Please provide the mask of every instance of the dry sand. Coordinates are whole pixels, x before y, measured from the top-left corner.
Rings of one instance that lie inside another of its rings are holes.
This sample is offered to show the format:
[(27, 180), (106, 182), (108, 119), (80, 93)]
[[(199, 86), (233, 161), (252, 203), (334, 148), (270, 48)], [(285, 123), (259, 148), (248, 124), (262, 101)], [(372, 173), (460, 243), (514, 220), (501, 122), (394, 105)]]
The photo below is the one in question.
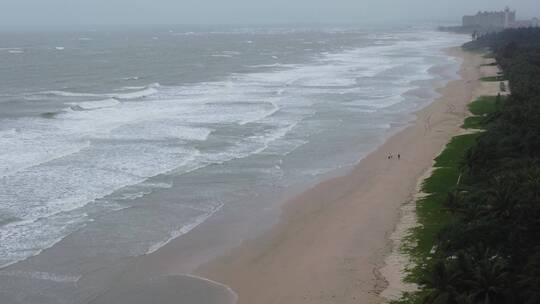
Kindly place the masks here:
[[(451, 49), (451, 54), (464, 60), (460, 73), (461, 79), (451, 82), (440, 90), (442, 97), (418, 113), (416, 122), (387, 141), (384, 145), (361, 161), (350, 174), (323, 182), (285, 205), (281, 222), (269, 232), (258, 238), (246, 241), (227, 255), (200, 268), (197, 274), (229, 286), (239, 295), (239, 304), (316, 303), (379, 303), (385, 301), (379, 294), (388, 284), (379, 271), (392, 247), (390, 237), (400, 218), (400, 207), (414, 195), (419, 179), (431, 167), (433, 160), (453, 135), (458, 133), (461, 125), (468, 112), (466, 106), (479, 91), (480, 64), (485, 60), (479, 55), (463, 52), (459, 49)], [(388, 153), (401, 153), (401, 159), (387, 159)]]

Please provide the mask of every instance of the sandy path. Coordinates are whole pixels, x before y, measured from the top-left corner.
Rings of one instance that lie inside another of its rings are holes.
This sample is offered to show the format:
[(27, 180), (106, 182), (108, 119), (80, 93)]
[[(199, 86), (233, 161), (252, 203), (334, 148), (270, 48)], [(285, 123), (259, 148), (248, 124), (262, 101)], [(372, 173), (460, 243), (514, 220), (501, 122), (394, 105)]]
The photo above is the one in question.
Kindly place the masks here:
[[(431, 166), (434, 158), (443, 148), (450, 138), (459, 132), (459, 127), (467, 114), (466, 105), (472, 98), (479, 85), (480, 72), (478, 66), (484, 61), (481, 56), (452, 49), (451, 54), (465, 59), (460, 73), (461, 79), (452, 82), (440, 90), (442, 97), (419, 113), (417, 122), (391, 138), (382, 146), (363, 160), (349, 175), (329, 180), (320, 184), (286, 204), (281, 222), (264, 236), (245, 242), (228, 255), (202, 267), (197, 274), (228, 285), (238, 293), (240, 304), (293, 303), (378, 303), (383, 300), (377, 295), (387, 284), (378, 271), (391, 247), (389, 237), (399, 219), (399, 209), (414, 193), (418, 180)], [(400, 159), (387, 160), (389, 152), (402, 154)]]

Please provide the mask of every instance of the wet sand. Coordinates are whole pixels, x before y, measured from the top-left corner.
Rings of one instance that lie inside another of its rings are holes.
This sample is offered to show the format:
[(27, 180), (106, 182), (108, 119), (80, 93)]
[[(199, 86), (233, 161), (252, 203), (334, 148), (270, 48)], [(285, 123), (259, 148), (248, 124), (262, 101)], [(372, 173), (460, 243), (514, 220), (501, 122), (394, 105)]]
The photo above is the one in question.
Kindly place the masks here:
[[(483, 60), (481, 55), (466, 53), (457, 48), (448, 52), (464, 61), (460, 71), (461, 79), (452, 82), (438, 91), (442, 96), (417, 114), (418, 119), (410, 126), (392, 137), (383, 145), (360, 162), (350, 174), (323, 182), (285, 204), (281, 222), (262, 236), (245, 242), (228, 254), (199, 268), (197, 274), (231, 287), (238, 295), (238, 304), (293, 303), (379, 303), (385, 301), (379, 294), (389, 284), (379, 271), (392, 247), (390, 237), (400, 218), (400, 207), (411, 199), (422, 175), (431, 167), (433, 160), (451, 138), (459, 132), (462, 123), (468, 112), (466, 106), (477, 92), (481, 73), (479, 67)], [(389, 152), (394, 154), (393, 159), (388, 159)], [(398, 152), (402, 157), (397, 159)]]
[(189, 303), (212, 304), (222, 304), (235, 303), (237, 299), (235, 294), (226, 286), (200, 278), (186, 275), (178, 275), (176, 276), (161, 276), (150, 278), (144, 281), (122, 287), (116, 288), (104, 294), (97, 299), (91, 302), (95, 304), (108, 304), (112, 303), (119, 304), (147, 304), (151, 303), (168, 304)]

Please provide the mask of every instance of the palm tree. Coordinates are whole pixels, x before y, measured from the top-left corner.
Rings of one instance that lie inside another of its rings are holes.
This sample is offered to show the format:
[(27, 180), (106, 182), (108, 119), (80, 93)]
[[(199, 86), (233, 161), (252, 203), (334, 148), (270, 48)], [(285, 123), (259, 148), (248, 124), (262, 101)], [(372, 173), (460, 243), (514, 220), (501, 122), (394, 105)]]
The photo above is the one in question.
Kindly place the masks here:
[(508, 283), (509, 273), (508, 269), (504, 260), (492, 251), (488, 249), (486, 249), (481, 259), (474, 261), (474, 265), (468, 277), (463, 279), (463, 287), (468, 290), (467, 294), (469, 294), (474, 303), (490, 304), (505, 303), (507, 287)]
[(457, 304), (460, 297), (460, 295), (457, 290), (456, 286), (462, 273), (458, 270), (454, 269), (450, 269), (444, 261), (441, 260), (436, 262), (426, 278), (423, 279), (428, 292), (423, 302), (425, 304)]
[(514, 176), (505, 175), (507, 176), (499, 176), (492, 179), (490, 187), (486, 192), (487, 202), (490, 208), (490, 216), (501, 219), (510, 218), (515, 214), (516, 207), (519, 202), (518, 195), (520, 195), (518, 181)]
[(529, 257), (529, 262), (524, 266), (525, 270), (523, 274), (518, 276), (518, 283), (520, 294), (524, 304), (533, 304), (540, 303), (540, 246), (535, 247), (535, 253)]

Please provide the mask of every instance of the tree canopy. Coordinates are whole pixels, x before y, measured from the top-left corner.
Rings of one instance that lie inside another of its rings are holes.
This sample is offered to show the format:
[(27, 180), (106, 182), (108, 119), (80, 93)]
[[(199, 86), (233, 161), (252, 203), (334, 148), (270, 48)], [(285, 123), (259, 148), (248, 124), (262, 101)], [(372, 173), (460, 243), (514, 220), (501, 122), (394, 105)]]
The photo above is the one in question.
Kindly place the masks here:
[(463, 46), (468, 50), (488, 50), (493, 53), (498, 65), (503, 69), (505, 79), (509, 79), (511, 94), (500, 106), (494, 107), (484, 125), (485, 130), (463, 157), (460, 170), (461, 176), (460, 183), (448, 192), (448, 197), (445, 201), (445, 209), (451, 219), (438, 234), (433, 258), (426, 262), (421, 281), (423, 285), (422, 298), (423, 303), (470, 303), (495, 304), (522, 303), (527, 304), (540, 303), (540, 28), (525, 28), (508, 30), (483, 36)]

